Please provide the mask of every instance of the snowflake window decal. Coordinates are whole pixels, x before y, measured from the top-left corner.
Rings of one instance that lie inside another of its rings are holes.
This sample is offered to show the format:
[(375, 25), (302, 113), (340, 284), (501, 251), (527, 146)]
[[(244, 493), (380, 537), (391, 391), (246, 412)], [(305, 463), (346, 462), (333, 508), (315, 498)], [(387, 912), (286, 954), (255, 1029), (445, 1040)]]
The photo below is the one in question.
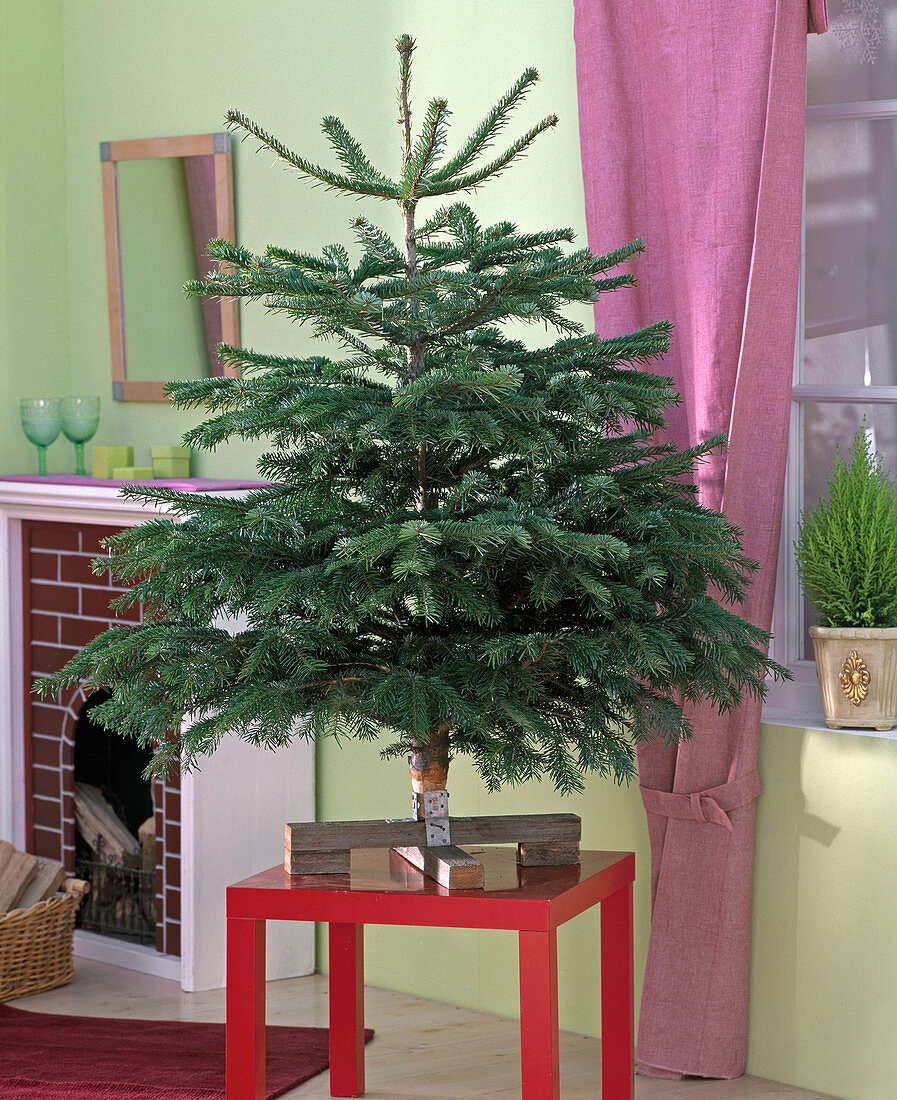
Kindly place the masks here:
[(884, 36), (884, 28), (879, 0), (843, 0), (843, 16), (833, 24), (832, 29), (842, 50), (851, 54), (862, 64), (874, 64)]

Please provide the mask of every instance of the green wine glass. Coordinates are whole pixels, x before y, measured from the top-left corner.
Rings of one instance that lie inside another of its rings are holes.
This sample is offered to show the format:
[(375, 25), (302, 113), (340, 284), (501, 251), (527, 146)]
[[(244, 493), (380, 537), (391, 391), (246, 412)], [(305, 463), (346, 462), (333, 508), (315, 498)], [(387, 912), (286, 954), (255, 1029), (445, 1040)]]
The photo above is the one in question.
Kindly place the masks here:
[(98, 428), (100, 413), (100, 397), (71, 397), (62, 400), (62, 430), (68, 440), (74, 444), (76, 455), (76, 474), (85, 475), (84, 452), (84, 443), (92, 439)]
[(20, 420), (25, 435), (38, 449), (38, 476), (47, 476), (46, 455), (46, 448), (54, 442), (59, 435), (62, 425), (61, 399), (56, 398), (29, 398), (20, 400)]

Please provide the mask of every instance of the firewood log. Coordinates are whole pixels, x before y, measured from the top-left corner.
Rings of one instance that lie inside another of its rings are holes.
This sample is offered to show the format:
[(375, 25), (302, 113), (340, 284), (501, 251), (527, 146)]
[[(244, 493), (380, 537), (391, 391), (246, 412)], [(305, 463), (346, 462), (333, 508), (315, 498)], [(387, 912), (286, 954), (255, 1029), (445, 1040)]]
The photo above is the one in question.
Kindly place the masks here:
[(17, 907), (18, 900), (36, 873), (38, 865), (38, 858), (27, 853), (20, 852), (7, 842), (0, 840), (0, 914)]
[(140, 845), (116, 814), (99, 789), (87, 784), (76, 782), (74, 786), (75, 817), (78, 830), (93, 851), (97, 852), (101, 844), (106, 855), (123, 861), (128, 857), (137, 857), (140, 853)]
[(66, 878), (65, 870), (61, 864), (54, 861), (39, 859), (36, 873), (17, 902), (17, 908), (29, 908), (38, 902), (49, 898), (59, 890)]

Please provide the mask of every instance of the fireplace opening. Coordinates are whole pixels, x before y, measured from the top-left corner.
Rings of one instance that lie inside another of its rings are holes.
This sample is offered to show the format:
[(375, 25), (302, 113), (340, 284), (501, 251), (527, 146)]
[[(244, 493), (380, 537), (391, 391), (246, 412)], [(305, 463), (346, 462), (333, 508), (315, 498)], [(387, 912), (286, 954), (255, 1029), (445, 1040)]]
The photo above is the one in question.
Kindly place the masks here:
[(74, 777), (76, 782), (89, 784), (102, 790), (129, 831), (136, 837), (140, 827), (153, 812), (152, 785), (141, 774), (150, 762), (152, 754), (150, 749), (141, 747), (133, 739), (122, 737), (108, 730), (92, 719), (90, 710), (111, 698), (109, 692), (99, 691), (91, 695), (82, 707), (75, 731), (74, 762)]
[(155, 943), (155, 841), (153, 785), (141, 775), (151, 759), (151, 750), (140, 747), (134, 740), (114, 734), (92, 719), (91, 710), (111, 696), (102, 690), (91, 695), (82, 707), (75, 730), (74, 767), (76, 831), (75, 873), (92, 885), (78, 913), (77, 926), (85, 930), (148, 945)]

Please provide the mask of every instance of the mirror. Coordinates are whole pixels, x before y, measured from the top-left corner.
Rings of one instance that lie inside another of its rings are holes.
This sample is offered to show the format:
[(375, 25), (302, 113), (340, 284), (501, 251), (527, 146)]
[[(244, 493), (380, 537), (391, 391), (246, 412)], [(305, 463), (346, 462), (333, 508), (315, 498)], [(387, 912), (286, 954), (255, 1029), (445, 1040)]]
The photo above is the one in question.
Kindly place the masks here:
[(215, 264), (205, 254), (206, 244), (213, 236), (235, 241), (232, 162), (230, 133), (104, 142), (100, 148), (103, 192), (113, 400), (165, 402), (164, 385), (169, 380), (219, 375), (238, 376), (238, 370), (220, 363), (215, 350), (217, 343), (239, 344), (238, 300), (185, 298), (182, 285), (189, 279), (204, 277)]

